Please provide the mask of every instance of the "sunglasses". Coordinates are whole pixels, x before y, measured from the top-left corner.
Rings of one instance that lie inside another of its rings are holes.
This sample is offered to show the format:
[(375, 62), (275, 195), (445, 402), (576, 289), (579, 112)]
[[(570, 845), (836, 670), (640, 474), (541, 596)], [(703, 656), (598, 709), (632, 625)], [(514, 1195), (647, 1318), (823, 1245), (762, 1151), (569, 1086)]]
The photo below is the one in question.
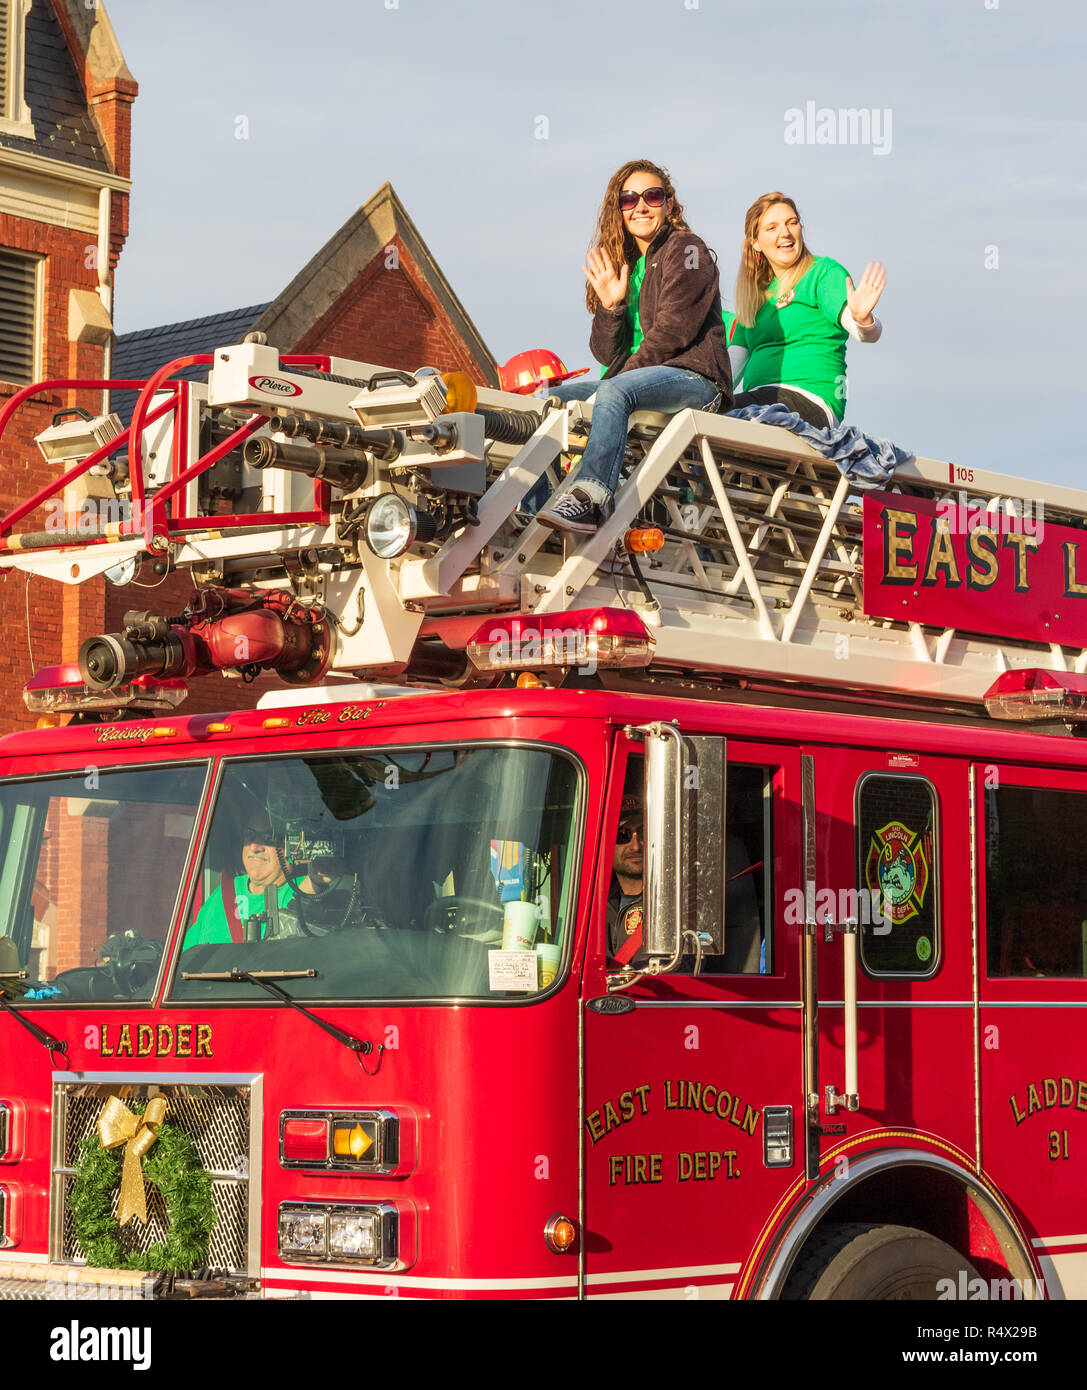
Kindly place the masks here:
[(659, 208), (665, 203), (667, 195), (662, 187), (656, 186), (637, 192), (629, 190), (621, 191), (618, 196), (619, 206), (622, 212), (631, 212), (638, 204), (639, 200), (644, 201), (648, 208)]
[(623, 844), (629, 843), (637, 833), (640, 841), (644, 844), (644, 823), (631, 821), (619, 825), (616, 835), (616, 844)]
[(266, 826), (246, 826), (243, 833), (243, 844), (274, 845), (274, 838), (271, 828)]

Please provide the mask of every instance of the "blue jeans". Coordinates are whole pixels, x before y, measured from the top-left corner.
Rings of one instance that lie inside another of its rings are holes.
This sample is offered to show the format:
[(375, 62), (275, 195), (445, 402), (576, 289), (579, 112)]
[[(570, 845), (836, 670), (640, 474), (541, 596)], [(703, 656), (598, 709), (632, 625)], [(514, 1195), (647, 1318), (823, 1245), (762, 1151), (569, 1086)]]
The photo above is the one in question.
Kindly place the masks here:
[[(666, 366), (650, 366), (626, 372), (605, 380), (583, 378), (559, 384), (546, 392), (567, 402), (586, 400), (595, 395), (589, 439), (574, 480), (577, 486), (599, 506), (609, 502), (617, 489), (625, 449), (629, 417), (635, 410), (642, 409), (675, 412), (687, 407), (705, 409), (714, 407), (721, 396), (717, 385), (699, 374), (686, 369)], [(543, 505), (550, 492), (546, 475), (536, 483), (523, 502), (522, 510), (534, 514)]]

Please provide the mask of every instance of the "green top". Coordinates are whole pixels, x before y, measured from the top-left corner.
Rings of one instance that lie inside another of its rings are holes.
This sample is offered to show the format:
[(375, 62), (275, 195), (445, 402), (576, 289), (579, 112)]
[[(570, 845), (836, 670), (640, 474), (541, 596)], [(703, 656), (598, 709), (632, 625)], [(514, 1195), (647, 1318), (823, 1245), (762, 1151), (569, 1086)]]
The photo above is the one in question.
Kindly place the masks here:
[[(218, 886), (204, 904), (184, 937), (183, 949), (205, 944), (225, 944), (231, 941), (221, 890)], [(237, 915), (242, 924), (250, 917), (264, 912), (265, 902), (263, 889), (257, 892), (250, 891), (248, 875), (244, 873), (233, 878)], [(283, 908), (293, 900), (294, 892), (289, 882), (279, 886), (277, 897), (278, 905)], [(261, 936), (266, 935), (266, 924), (261, 924)]]
[[(629, 281), (627, 308), (627, 315), (632, 331), (631, 356), (636, 353), (643, 341), (644, 335), (641, 327), (638, 306), (640, 291), (645, 273), (645, 256), (643, 253), (631, 270)], [(605, 376), (608, 367), (602, 366), (600, 370), (601, 377)]]
[(829, 257), (816, 257), (813, 264), (795, 285), (788, 303), (778, 308), (777, 279), (772, 280), (767, 296), (751, 327), (745, 328), (731, 311), (722, 313), (730, 346), (746, 348), (751, 354), (743, 370), (742, 390), (747, 391), (771, 384), (803, 389), (821, 398), (839, 420), (845, 415), (846, 345), (848, 334), (839, 321), (847, 303), (846, 284), (848, 273), (841, 264)]

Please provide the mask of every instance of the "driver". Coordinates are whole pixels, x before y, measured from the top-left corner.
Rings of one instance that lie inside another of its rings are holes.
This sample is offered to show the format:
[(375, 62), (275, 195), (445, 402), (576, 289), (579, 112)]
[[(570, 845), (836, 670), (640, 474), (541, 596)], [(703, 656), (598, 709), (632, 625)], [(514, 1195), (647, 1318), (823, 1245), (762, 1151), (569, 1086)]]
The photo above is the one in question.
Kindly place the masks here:
[[(266, 915), (273, 889), (276, 907), (286, 907), (294, 897), (294, 890), (288, 882), (274, 838), (270, 821), (266, 813), (253, 813), (242, 833), (242, 860), (244, 873), (233, 877), (224, 871), (219, 885), (209, 897), (186, 932), (183, 949), (206, 944), (222, 944), (263, 938), (266, 934)], [(246, 926), (252, 919), (258, 919), (251, 928)]]

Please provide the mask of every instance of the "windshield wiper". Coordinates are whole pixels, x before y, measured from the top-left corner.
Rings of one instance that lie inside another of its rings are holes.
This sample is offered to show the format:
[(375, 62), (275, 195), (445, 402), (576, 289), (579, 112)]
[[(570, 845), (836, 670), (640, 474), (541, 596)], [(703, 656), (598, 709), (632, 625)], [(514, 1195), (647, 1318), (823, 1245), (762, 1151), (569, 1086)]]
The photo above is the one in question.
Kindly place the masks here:
[[(355, 1053), (360, 1058), (373, 1052), (374, 1046), (372, 1041), (361, 1039), (318, 1017), (285, 991), (272, 982), (277, 979), (304, 978), (315, 978), (318, 973), (315, 969), (288, 971), (263, 971), (253, 972), (237, 968), (226, 971), (212, 972), (181, 972), (182, 980), (239, 981), (251, 983), (290, 1005)], [(379, 1055), (384, 1049), (383, 1044), (379, 1049)]]
[(10, 1002), (2, 983), (3, 977), (0, 977), (0, 1007), (10, 1014), (45, 1047), (49, 1050), (50, 1054), (58, 1053), (63, 1057), (65, 1065), (68, 1065), (68, 1042), (58, 1039), (23, 1016)]

